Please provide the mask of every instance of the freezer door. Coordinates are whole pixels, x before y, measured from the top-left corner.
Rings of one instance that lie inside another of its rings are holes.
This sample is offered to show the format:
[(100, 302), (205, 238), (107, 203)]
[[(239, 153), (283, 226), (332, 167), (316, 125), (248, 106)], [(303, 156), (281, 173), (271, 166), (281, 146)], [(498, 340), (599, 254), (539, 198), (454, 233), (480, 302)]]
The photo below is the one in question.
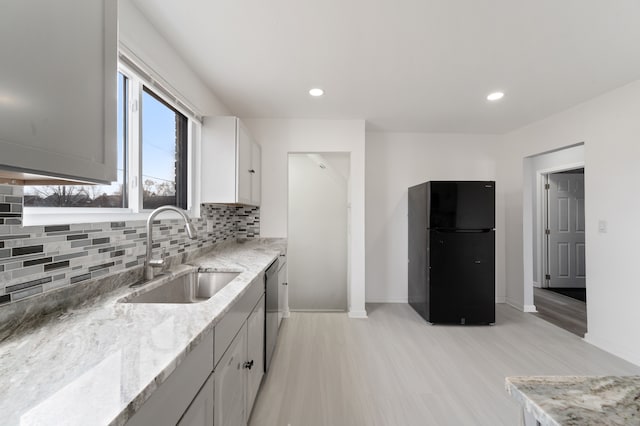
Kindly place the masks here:
[(430, 181), (429, 186), (429, 229), (495, 229), (495, 182), (491, 181)]
[(446, 232), (430, 231), (430, 275), (429, 279), (430, 305), (430, 323), (483, 324), (495, 322), (495, 232)]

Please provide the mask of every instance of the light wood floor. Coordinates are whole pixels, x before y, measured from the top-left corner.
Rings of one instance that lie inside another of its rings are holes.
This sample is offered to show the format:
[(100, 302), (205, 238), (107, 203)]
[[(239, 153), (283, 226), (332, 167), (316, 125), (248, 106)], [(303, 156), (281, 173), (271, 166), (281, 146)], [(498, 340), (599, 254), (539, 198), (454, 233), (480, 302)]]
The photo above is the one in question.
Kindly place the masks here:
[(263, 384), (252, 414), (250, 426), (336, 426), (383, 425), (387, 426), (438, 425), (517, 425), (520, 418), (519, 407), (504, 390), (505, 375), (609, 375), (640, 374), (640, 368), (587, 344), (580, 338), (532, 315), (523, 313), (504, 304), (496, 305), (496, 326), (432, 326), (425, 322), (407, 304), (377, 304), (367, 306), (369, 319), (348, 319), (345, 313), (294, 313), (291, 318), (283, 321), (276, 351), (270, 371)]
[(587, 331), (587, 320), (586, 303), (576, 299), (551, 291), (534, 287), (534, 303), (538, 312), (535, 315), (560, 327), (582, 338)]

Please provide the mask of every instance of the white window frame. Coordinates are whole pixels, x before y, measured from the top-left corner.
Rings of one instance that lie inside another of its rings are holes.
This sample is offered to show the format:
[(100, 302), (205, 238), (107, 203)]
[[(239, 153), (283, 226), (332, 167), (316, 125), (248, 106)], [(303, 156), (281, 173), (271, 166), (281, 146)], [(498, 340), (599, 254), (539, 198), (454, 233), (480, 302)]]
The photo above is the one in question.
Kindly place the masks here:
[[(118, 71), (126, 77), (128, 82), (127, 90), (128, 106), (127, 104), (128, 122), (124, 124), (127, 132), (126, 151), (127, 149), (125, 185), (127, 186), (128, 208), (117, 208), (97, 207), (93, 208), (79, 207), (25, 207), (23, 214), (23, 226), (51, 225), (62, 224), (143, 220), (147, 219), (152, 210), (142, 208), (142, 193), (140, 183), (140, 178), (142, 169), (141, 112), (143, 86), (145, 86), (169, 105), (187, 117), (187, 208), (184, 212), (190, 217), (196, 218), (200, 217), (198, 190), (199, 186), (196, 182), (196, 168), (200, 165), (195, 161), (200, 156), (195, 154), (199, 148), (201, 125), (200, 121), (193, 116), (193, 112), (186, 110), (175, 102), (169, 99), (160, 91), (154, 89), (160, 84), (156, 81), (152, 82), (145, 79), (125, 64), (118, 62)], [(178, 217), (177, 213), (168, 212), (167, 217), (174, 215)]]

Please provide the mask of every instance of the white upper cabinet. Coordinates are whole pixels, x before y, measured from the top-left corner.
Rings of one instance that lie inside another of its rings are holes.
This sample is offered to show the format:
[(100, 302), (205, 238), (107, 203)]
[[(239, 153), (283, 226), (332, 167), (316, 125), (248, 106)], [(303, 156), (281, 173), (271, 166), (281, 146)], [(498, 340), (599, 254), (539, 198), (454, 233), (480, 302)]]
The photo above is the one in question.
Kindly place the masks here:
[(3, 0), (0, 5), (0, 55), (2, 62), (0, 69), (0, 169), (105, 183), (116, 180), (117, 30), (117, 0), (28, 0)]
[(242, 122), (236, 117), (208, 117), (204, 120), (202, 132), (201, 169), (201, 203), (214, 203), (260, 205), (261, 193), (261, 155), (260, 146), (255, 142)]

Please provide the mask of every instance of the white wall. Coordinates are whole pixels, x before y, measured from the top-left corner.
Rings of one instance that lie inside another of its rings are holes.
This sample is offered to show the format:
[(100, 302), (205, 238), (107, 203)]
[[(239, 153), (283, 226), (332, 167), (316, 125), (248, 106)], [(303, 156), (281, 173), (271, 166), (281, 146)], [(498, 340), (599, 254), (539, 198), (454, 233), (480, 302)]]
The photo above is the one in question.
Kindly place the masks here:
[(247, 119), (243, 120), (262, 149), (262, 165), (261, 237), (287, 237), (287, 162), (289, 153), (312, 152), (350, 152), (350, 189), (351, 211), (349, 219), (351, 234), (349, 250), (349, 294), (349, 316), (354, 317), (366, 317), (365, 305), (365, 133), (365, 120), (317, 120), (295, 119)]
[[(500, 156), (498, 179), (505, 192), (507, 238), (506, 243), (506, 262), (507, 296), (509, 303), (521, 307), (532, 303), (532, 296), (524, 294), (523, 264), (531, 260), (523, 258), (523, 158), (584, 141), (585, 172), (587, 295), (589, 301), (587, 341), (640, 365), (640, 310), (637, 305), (640, 298), (640, 286), (637, 279), (638, 245), (640, 230), (638, 226), (640, 168), (637, 163), (640, 156), (640, 80), (546, 119), (505, 135)], [(605, 220), (609, 224), (607, 233), (598, 233), (598, 220)]]
[(329, 154), (289, 154), (288, 260), (288, 281), (289, 309), (294, 310), (331, 310), (346, 311), (348, 306), (347, 299), (347, 200), (347, 192), (349, 161), (349, 153)]
[(188, 102), (203, 116), (227, 115), (230, 113), (228, 109), (191, 69), (171, 46), (155, 29), (138, 9), (128, 0), (118, 2), (119, 36), (120, 41), (148, 66), (157, 73), (167, 82)]
[[(496, 152), (499, 143), (497, 136), (393, 133), (367, 133), (366, 139), (366, 301), (371, 302), (407, 302), (407, 260), (408, 256), (407, 211), (407, 187), (431, 180), (495, 180), (497, 176)], [(502, 211), (501, 183), (496, 184), (496, 296), (498, 301), (504, 301), (505, 292), (504, 275), (504, 235)]]

